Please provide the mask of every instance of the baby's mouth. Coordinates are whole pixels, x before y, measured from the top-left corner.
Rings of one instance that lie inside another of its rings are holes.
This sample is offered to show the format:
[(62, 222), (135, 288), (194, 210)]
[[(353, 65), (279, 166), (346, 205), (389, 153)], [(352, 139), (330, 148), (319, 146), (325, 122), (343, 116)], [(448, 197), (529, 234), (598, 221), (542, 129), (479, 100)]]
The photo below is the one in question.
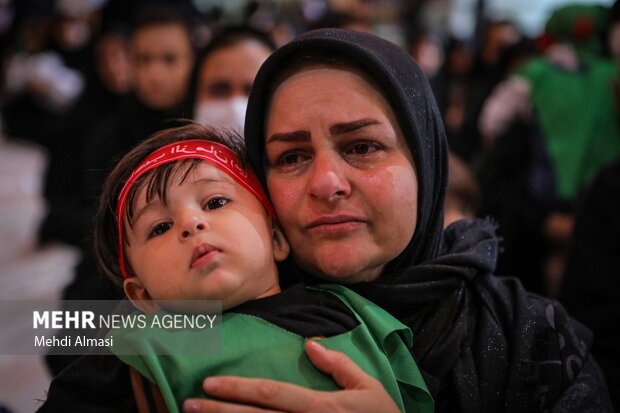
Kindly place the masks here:
[(193, 252), (190, 265), (191, 268), (198, 267), (204, 265), (221, 252), (221, 250), (207, 243), (203, 243), (196, 247)]

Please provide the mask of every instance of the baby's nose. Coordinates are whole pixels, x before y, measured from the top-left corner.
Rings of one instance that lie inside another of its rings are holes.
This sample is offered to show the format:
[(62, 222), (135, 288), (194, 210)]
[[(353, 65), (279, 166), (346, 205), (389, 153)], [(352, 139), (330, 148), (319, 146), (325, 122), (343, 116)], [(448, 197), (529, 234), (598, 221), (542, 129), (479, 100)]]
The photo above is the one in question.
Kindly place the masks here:
[(201, 232), (208, 230), (208, 224), (205, 218), (202, 214), (196, 213), (188, 213), (181, 217), (181, 227), (180, 229), (181, 239), (186, 239)]

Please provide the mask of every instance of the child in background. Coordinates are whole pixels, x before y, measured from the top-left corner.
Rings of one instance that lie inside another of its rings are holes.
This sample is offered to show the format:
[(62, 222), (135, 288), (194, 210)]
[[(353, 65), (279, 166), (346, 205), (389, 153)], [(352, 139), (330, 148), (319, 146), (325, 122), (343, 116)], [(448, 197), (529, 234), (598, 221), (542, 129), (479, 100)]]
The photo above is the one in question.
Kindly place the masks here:
[[(143, 342), (130, 332), (114, 331), (114, 342), (132, 343), (139, 351), (151, 346), (169, 346), (168, 355), (117, 356), (158, 387), (169, 411), (177, 411), (186, 398), (203, 396), (201, 381), (208, 375), (232, 375), (282, 380), (315, 389), (334, 390), (339, 388), (331, 378), (313, 367), (303, 350), (306, 339), (320, 337), (324, 347), (344, 352), (357, 364), (380, 381), (402, 411), (432, 412), (432, 398), (408, 349), (412, 339), (410, 330), (382, 309), (340, 285), (296, 286), (280, 293), (277, 262), (287, 258), (289, 246), (278, 225), (274, 210), (252, 171), (245, 167), (245, 155), (241, 139), (232, 132), (191, 123), (181, 127), (158, 132), (125, 155), (105, 182), (97, 217), (96, 252), (107, 275), (122, 283), (126, 294), (135, 306), (145, 312), (194, 312), (200, 308), (175, 307), (171, 300), (222, 300), (221, 353), (213, 355), (178, 355), (165, 332), (148, 336), (157, 344)], [(182, 339), (197, 342), (210, 339), (208, 330), (184, 330)]]

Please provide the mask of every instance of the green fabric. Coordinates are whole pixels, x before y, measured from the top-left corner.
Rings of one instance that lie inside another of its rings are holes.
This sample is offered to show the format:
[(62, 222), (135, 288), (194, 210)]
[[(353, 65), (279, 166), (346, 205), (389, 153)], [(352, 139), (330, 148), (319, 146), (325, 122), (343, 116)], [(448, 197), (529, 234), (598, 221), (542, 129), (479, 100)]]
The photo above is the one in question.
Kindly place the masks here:
[(608, 27), (610, 23), (610, 10), (604, 6), (598, 5), (572, 4), (573, 5), (564, 6), (554, 11), (545, 25), (545, 33), (554, 37), (556, 42), (572, 44), (577, 50), (579, 54), (600, 54), (602, 51), (602, 35)]
[(517, 74), (526, 78), (531, 83), (531, 100), (545, 138), (545, 144), (552, 163), (556, 179), (556, 196), (562, 200), (573, 201), (583, 187), (592, 180), (600, 168), (612, 160), (620, 151), (620, 136), (615, 111), (615, 104), (612, 85), (616, 75), (615, 65), (609, 61), (592, 57), (583, 61), (585, 69), (574, 73), (566, 71), (551, 64), (546, 58), (537, 58), (528, 62)]
[[(217, 375), (234, 375), (248, 377), (258, 377), (284, 381), (319, 390), (338, 390), (338, 386), (330, 377), (314, 368), (305, 354), (304, 345), (307, 338), (292, 333), (257, 317), (231, 312), (223, 313), (221, 333), (222, 351), (215, 355), (147, 355), (139, 356), (117, 355), (122, 361), (131, 366), (152, 382), (158, 385), (171, 412), (179, 412), (181, 403), (187, 398), (205, 396), (200, 385), (205, 377)], [(434, 403), (417, 366), (408, 349), (412, 343), (412, 334), (410, 330), (384, 310), (346, 288), (335, 284), (312, 287), (337, 295), (355, 314), (361, 324), (349, 332), (319, 340), (325, 347), (345, 353), (359, 366), (381, 382), (402, 411), (425, 413), (434, 411)], [(172, 346), (180, 337), (185, 340), (209, 340), (209, 330), (172, 332), (161, 329), (140, 330), (139, 334), (132, 330), (114, 329), (108, 335), (114, 335), (114, 341), (132, 344), (139, 353), (147, 353), (149, 348)]]

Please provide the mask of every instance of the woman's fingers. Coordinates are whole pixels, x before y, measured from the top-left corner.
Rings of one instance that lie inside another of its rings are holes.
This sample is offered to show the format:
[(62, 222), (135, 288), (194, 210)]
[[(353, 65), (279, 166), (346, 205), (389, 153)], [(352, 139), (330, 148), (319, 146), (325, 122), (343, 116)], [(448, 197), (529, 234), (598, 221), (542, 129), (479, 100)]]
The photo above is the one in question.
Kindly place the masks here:
[[(203, 383), (203, 388), (206, 393), (219, 399), (251, 405), (263, 406), (277, 411), (296, 412), (303, 412), (311, 410), (312, 393), (318, 393), (297, 385), (265, 379), (224, 376), (205, 379)], [(224, 410), (223, 405), (219, 411), (211, 409), (218, 404), (212, 400), (207, 410), (193, 410), (203, 412), (225, 412), (237, 410)], [(264, 412), (269, 410), (254, 408), (247, 412)], [(246, 412), (246, 409), (237, 411)]]
[(326, 373), (331, 375), (344, 390), (318, 395), (318, 406), (329, 406), (329, 410), (317, 410), (317, 412), (323, 411), (354, 412), (379, 412), (386, 413), (391, 412), (400, 413), (399, 409), (381, 383), (373, 377), (369, 375), (351, 360), (348, 356), (343, 353), (327, 349), (315, 341), (307, 341), (306, 346), (306, 351), (314, 366)]
[(187, 399), (182, 406), (182, 411), (185, 413), (279, 413), (273, 410), (268, 410), (264, 408), (236, 404), (219, 401), (208, 400), (204, 399)]
[(312, 390), (288, 383), (261, 379), (225, 376), (208, 378), (202, 383), (206, 393), (224, 401), (197, 399), (186, 400), (182, 410), (187, 413), (254, 413), (277, 412), (300, 413), (343, 412), (357, 413), (364, 412), (399, 412), (398, 408), (380, 382), (367, 374), (348, 357), (342, 353), (326, 349), (317, 342), (310, 341), (306, 342), (306, 351), (313, 364), (322, 371), (333, 376), (335, 381), (345, 390), (329, 392)]
[(306, 351), (313, 365), (322, 371), (331, 375), (339, 386), (344, 389), (364, 389), (376, 387), (378, 385), (382, 387), (375, 379), (367, 374), (348, 357), (343, 353), (327, 349), (317, 342), (318, 341), (310, 340), (306, 343)]

